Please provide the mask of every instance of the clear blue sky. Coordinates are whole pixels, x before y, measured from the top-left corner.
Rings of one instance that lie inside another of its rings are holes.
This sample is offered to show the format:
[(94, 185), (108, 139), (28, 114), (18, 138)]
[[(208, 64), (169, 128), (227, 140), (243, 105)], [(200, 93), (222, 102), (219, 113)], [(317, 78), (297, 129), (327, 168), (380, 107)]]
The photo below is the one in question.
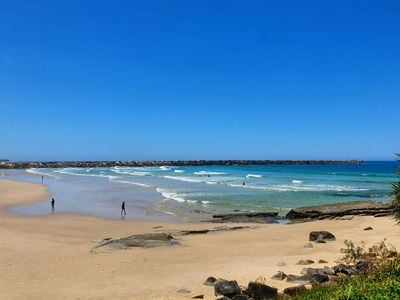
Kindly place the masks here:
[(392, 159), (394, 153), (400, 150), (400, 1), (394, 1), (149, 1), (28, 1), (0, 0), (0, 157), (18, 160), (223, 159)]

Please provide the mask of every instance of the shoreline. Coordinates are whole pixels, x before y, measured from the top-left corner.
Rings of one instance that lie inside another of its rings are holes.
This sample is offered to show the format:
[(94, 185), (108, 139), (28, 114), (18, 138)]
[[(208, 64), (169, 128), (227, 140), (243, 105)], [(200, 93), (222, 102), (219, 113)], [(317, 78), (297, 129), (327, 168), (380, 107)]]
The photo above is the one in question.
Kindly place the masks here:
[[(189, 299), (196, 295), (203, 294), (205, 299), (214, 299), (212, 288), (202, 285), (206, 278), (210, 276), (236, 280), (244, 285), (260, 276), (265, 276), (269, 285), (282, 289), (295, 284), (268, 279), (279, 270), (298, 275), (304, 266), (296, 265), (300, 259), (326, 260), (328, 266), (341, 257), (340, 248), (344, 247), (343, 240), (350, 239), (357, 243), (364, 241), (369, 245), (380, 241), (385, 237), (398, 248), (400, 248), (400, 237), (394, 220), (390, 218), (356, 217), (351, 220), (325, 220), (288, 225), (272, 224), (250, 224), (258, 227), (217, 233), (178, 236), (179, 245), (171, 247), (135, 248), (124, 250), (100, 249), (92, 251), (97, 242), (108, 237), (122, 237), (135, 234), (189, 230), (215, 229), (219, 224), (197, 223), (174, 224), (160, 221), (138, 220), (112, 220), (77, 214), (59, 214), (36, 217), (20, 216), (7, 212), (5, 207), (26, 201), (37, 201), (49, 191), (42, 185), (0, 180), (0, 194), (2, 201), (0, 205), (0, 233), (2, 237), (0, 244), (2, 272), (0, 274), (0, 294), (9, 299), (60, 299), (92, 298), (113, 299)], [(313, 230), (327, 230), (336, 234), (337, 240), (323, 244), (315, 244), (313, 248), (304, 248), (308, 241), (308, 233)], [(177, 292), (181, 289), (187, 289), (191, 293), (183, 294)], [(372, 231), (362, 231), (367, 226), (373, 226)], [(309, 267), (322, 267), (322, 264), (315, 263)], [(225, 226), (235, 226), (244, 224), (229, 223)], [(281, 262), (285, 262), (286, 266), (277, 266)]]

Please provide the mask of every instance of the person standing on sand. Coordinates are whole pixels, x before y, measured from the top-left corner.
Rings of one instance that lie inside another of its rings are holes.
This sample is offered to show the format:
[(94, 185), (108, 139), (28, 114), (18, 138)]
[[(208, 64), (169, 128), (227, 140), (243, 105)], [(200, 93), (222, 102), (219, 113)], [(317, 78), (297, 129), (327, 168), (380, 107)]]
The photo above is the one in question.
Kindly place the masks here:
[(122, 202), (121, 211), (121, 218), (124, 216), (126, 216), (125, 201)]
[(44, 176), (41, 176), (41, 184), (43, 184), (44, 178)]
[(55, 208), (55, 200), (53, 197), (51, 201), (52, 210), (56, 209)]

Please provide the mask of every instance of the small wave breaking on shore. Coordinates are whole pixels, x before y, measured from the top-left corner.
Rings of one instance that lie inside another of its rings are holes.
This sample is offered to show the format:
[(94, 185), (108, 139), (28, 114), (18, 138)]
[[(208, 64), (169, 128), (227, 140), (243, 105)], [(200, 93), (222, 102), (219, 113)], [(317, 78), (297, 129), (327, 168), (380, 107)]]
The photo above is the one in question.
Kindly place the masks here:
[(54, 180), (59, 180), (61, 177), (54, 175), (50, 173), (44, 172), (40, 170), (39, 170), (36, 168), (29, 168), (31, 169), (26, 169), (26, 172), (32, 174), (40, 175), (42, 176), (46, 176), (51, 177), (56, 179)]

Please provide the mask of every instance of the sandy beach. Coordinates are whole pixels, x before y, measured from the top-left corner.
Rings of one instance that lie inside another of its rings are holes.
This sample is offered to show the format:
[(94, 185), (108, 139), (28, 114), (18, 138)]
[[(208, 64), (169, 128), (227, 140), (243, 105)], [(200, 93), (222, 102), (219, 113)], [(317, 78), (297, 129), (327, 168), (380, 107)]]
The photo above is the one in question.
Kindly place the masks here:
[[(0, 299), (189, 299), (194, 296), (204, 294), (204, 299), (214, 299), (213, 288), (202, 284), (208, 276), (239, 280), (239, 284), (244, 285), (260, 276), (266, 276), (268, 285), (284, 288), (294, 284), (268, 279), (279, 270), (298, 275), (303, 267), (295, 263), (301, 259), (311, 259), (316, 262), (314, 266), (324, 266), (317, 263), (319, 259), (327, 260), (330, 266), (343, 255), (340, 252), (346, 238), (360, 244), (361, 240), (370, 245), (385, 238), (395, 247), (400, 248), (400, 229), (391, 218), (356, 217), (351, 220), (326, 220), (290, 225), (270, 224), (266, 225), (252, 224), (258, 228), (209, 234), (178, 236), (180, 245), (169, 247), (160, 247), (147, 249), (135, 248), (124, 250), (101, 248), (92, 251), (97, 241), (107, 237), (120, 237), (138, 233), (145, 233), (178, 230), (214, 228), (219, 224), (195, 223), (181, 224), (136, 220), (109, 220), (75, 214), (56, 214), (38, 217), (30, 217), (11, 214), (7, 210), (9, 206), (50, 199), (50, 192), (45, 185), (41, 185), (0, 179)], [(304, 248), (308, 241), (308, 233), (313, 230), (328, 230), (336, 235), (337, 240), (323, 244), (314, 244), (313, 248)], [(177, 293), (181, 289), (188, 289), (191, 293)], [(374, 227), (370, 232), (362, 230), (368, 226)], [(287, 266), (276, 266), (280, 262), (285, 262)]]

